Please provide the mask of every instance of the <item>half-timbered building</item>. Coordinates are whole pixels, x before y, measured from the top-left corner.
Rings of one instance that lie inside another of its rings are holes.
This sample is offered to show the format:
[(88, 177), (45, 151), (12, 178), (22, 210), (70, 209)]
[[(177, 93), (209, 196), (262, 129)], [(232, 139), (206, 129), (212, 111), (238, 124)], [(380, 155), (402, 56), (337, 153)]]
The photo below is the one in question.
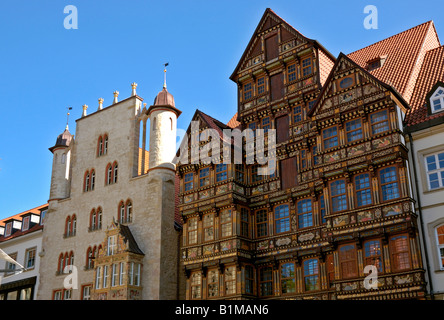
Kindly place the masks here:
[[(213, 128), (221, 137), (220, 143), (226, 147), (227, 142), (222, 133), (224, 129), (263, 129), (266, 137), (273, 128), (276, 133), (275, 163), (276, 171), (267, 175), (259, 175), (260, 164), (245, 162), (248, 154), (255, 151), (244, 148), (243, 163), (180, 163), (176, 168), (180, 178), (179, 209), (183, 222), (181, 261), (186, 277), (186, 299), (422, 299), (425, 293), (424, 270), (420, 252), (417, 221), (412, 194), (408, 166), (408, 154), (403, 133), (403, 121), (409, 106), (411, 77), (395, 86), (377, 73), (383, 65), (392, 68), (393, 59), (378, 52), (360, 64), (357, 56), (340, 54), (337, 59), (318, 42), (304, 36), (268, 8), (259, 23), (244, 53), (230, 78), (238, 85), (238, 112), (227, 125), (198, 110), (192, 119), (199, 123), (198, 134)], [(196, 145), (202, 150), (211, 140), (193, 132), (189, 127), (188, 152)], [(415, 65), (407, 71), (415, 75)]]

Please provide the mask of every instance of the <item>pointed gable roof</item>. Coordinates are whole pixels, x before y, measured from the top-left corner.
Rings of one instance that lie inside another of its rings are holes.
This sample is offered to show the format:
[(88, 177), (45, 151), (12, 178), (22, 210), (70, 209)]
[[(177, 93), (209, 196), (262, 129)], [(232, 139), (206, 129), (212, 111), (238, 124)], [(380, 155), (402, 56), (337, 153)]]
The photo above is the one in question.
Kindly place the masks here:
[(429, 51), (428, 51), (425, 56), (411, 100), (411, 110), (406, 115), (405, 124), (407, 130), (411, 130), (411, 127), (420, 125), (437, 118), (443, 117), (444, 113), (440, 112), (433, 114), (429, 114), (427, 104), (429, 95), (434, 89), (436, 85), (444, 82), (444, 45), (437, 48)]
[(235, 81), (235, 78), (239, 70), (243, 68), (247, 60), (257, 55), (262, 52), (262, 46), (260, 37), (257, 35), (279, 24), (282, 24), (282, 42), (296, 37), (297, 45), (308, 42), (316, 44), (330, 59), (334, 61), (333, 55), (320, 44), (316, 40), (310, 39), (304, 36), (297, 30), (288, 23), (269, 8), (267, 8), (264, 13), (251, 38), (244, 52), (235, 69), (230, 77), (231, 80)]
[(414, 87), (426, 52), (431, 49), (438, 47), (440, 43), (432, 20), (380, 41), (361, 49), (347, 55), (350, 58), (363, 68), (367, 68), (369, 62), (374, 61), (381, 58), (385, 59), (380, 67), (373, 70), (369, 71), (372, 75), (399, 91), (407, 102), (410, 102)]
[(354, 68), (360, 72), (366, 78), (372, 83), (379, 87), (390, 91), (404, 106), (406, 109), (410, 108), (408, 104), (399, 92), (394, 88), (378, 79), (369, 72), (360, 66), (346, 55), (341, 52), (338, 57), (316, 101), (316, 102), (310, 110), (308, 110), (308, 116), (312, 116), (319, 112), (322, 105), (325, 99), (329, 94), (332, 87), (332, 82), (337, 74), (342, 72), (341, 70)]

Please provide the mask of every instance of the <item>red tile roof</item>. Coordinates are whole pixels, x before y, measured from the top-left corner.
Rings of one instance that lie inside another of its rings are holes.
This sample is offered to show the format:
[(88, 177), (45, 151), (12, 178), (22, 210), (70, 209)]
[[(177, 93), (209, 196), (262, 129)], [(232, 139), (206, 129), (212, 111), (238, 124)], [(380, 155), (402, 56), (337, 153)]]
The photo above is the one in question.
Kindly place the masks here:
[(388, 56), (382, 66), (369, 72), (383, 82), (394, 87), (404, 98), (408, 103), (410, 101), (422, 63), (426, 52), (441, 45), (432, 20), (422, 24), (356, 51), (347, 55), (363, 68), (367, 67), (368, 62), (383, 56)]
[(27, 213), (30, 213), (39, 214), (41, 209), (43, 209), (48, 206), (48, 204), (44, 204), (29, 210), (27, 210), (9, 217), (0, 220), (0, 226), (4, 226), (5, 223), (4, 222), (11, 219), (15, 219), (21, 221), (22, 219), (22, 217), (21, 216)]
[(415, 125), (443, 116), (444, 114), (440, 113), (429, 115), (426, 103), (426, 97), (438, 81), (444, 82), (444, 45), (437, 48), (429, 51), (428, 51), (425, 56), (411, 100), (410, 104), (412, 108), (407, 114), (405, 121), (407, 127)]
[[(49, 206), (47, 205), (49, 204), (45, 204), (34, 208), (20, 213), (4, 219), (0, 220), (0, 226), (4, 226), (6, 221), (13, 219), (17, 220), (22, 221), (22, 215), (29, 213), (40, 215), (41, 210)], [(36, 224), (25, 231), (19, 230), (13, 233), (9, 236), (8, 237), (0, 236), (0, 242), (2, 242), (30, 233), (43, 229), (43, 225), (39, 223), (40, 224)]]
[(231, 118), (227, 124), (227, 126), (233, 129), (234, 129), (240, 126), (241, 124), (241, 122), (237, 121), (237, 119), (238, 113), (236, 112), (234, 116)]

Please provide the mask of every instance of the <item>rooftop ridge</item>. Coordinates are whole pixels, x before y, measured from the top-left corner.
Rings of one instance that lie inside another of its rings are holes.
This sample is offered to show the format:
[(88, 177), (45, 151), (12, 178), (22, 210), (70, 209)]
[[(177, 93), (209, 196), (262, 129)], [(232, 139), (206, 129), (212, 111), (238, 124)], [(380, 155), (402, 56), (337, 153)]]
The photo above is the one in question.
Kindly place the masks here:
[[(385, 41), (391, 40), (393, 38), (401, 35), (405, 33), (413, 31), (413, 29), (415, 29), (431, 23), (434, 27), (433, 20), (429, 20), (429, 21), (422, 23), (406, 30), (405, 30), (393, 35), (378, 41), (359, 49), (354, 51), (347, 54), (347, 56), (349, 56), (363, 50), (379, 44)], [(436, 32), (436, 28), (435, 31), (436, 35), (437, 34)]]

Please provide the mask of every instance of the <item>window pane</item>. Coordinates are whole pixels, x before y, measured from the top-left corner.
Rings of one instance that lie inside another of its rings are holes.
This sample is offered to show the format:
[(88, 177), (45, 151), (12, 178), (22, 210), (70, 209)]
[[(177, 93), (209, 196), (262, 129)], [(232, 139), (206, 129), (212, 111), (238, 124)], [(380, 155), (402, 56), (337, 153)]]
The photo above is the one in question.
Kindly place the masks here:
[(280, 233), (289, 231), (290, 229), (289, 210), (289, 206), (287, 205), (281, 205), (277, 207), (276, 206), (275, 211), (275, 212), (276, 233)]
[(360, 206), (368, 205), (372, 203), (371, 195), (370, 182), (369, 174), (364, 174), (357, 176), (355, 179), (355, 184), (357, 200), (357, 205)]
[(313, 225), (312, 212), (312, 203), (311, 199), (304, 199), (306, 200), (299, 201), (297, 206), (298, 220), (299, 228), (304, 228), (309, 227)]
[(435, 160), (435, 156), (433, 155), (434, 156), (430, 156), (426, 157), (427, 166), (427, 170), (429, 171), (436, 170), (437, 168)]

